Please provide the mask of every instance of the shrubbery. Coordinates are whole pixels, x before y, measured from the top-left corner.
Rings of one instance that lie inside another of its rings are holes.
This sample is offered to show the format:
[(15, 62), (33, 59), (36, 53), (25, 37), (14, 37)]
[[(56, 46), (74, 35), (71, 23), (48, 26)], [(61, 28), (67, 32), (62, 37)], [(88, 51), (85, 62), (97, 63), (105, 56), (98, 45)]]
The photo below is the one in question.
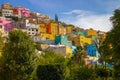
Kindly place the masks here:
[(45, 65), (39, 65), (37, 69), (37, 74), (38, 80), (63, 80), (64, 78), (64, 74), (63, 76), (64, 72), (64, 67), (61, 66), (63, 65), (57, 64), (49, 64)]

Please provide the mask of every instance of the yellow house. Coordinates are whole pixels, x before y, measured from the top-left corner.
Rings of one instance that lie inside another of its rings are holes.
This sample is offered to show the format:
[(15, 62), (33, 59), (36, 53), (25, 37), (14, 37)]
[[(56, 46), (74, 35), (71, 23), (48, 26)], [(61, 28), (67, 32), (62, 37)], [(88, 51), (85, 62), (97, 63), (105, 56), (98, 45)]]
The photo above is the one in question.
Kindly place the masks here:
[(59, 24), (59, 35), (66, 35), (66, 27), (63, 25)]
[(90, 29), (88, 30), (87, 31), (87, 36), (97, 36), (98, 35), (96, 30)]
[(67, 57), (70, 57), (68, 58), (72, 57), (72, 48), (70, 47), (66, 47), (66, 53)]
[(43, 37), (49, 40), (55, 40), (55, 36), (51, 34), (43, 33), (45, 34), (41, 34), (41, 37)]
[(84, 37), (84, 36), (79, 35), (75, 37), (74, 40), (73, 40), (76, 46), (81, 45), (87, 44), (91, 44), (92, 42), (91, 38)]
[(42, 23), (43, 24), (39, 24), (39, 33), (40, 35), (45, 34), (46, 34), (46, 28), (47, 28), (46, 24)]
[(55, 36), (51, 34), (48, 34), (47, 39), (51, 40), (55, 40)]
[(68, 25), (66, 28), (66, 34), (68, 34), (72, 33), (73, 26)]
[(87, 44), (91, 44), (92, 42), (91, 38), (83, 37), (85, 36), (80, 36), (80, 44), (82, 45)]

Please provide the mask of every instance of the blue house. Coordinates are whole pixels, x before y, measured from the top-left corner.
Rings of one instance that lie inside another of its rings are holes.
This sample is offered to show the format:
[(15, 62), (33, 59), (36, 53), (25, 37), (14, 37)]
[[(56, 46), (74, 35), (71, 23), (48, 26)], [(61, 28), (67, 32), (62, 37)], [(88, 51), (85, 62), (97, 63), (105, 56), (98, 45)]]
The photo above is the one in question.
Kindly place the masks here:
[(95, 44), (92, 44), (88, 45), (86, 49), (87, 49), (87, 52), (89, 56), (99, 57), (100, 55), (97, 50)]

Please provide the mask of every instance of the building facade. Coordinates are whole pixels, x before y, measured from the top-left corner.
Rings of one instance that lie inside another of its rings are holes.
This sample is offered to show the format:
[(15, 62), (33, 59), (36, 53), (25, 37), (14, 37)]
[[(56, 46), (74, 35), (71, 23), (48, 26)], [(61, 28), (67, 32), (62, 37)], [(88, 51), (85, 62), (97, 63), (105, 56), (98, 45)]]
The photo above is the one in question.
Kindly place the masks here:
[(0, 27), (1, 27), (0, 31), (5, 34), (4, 35), (4, 36), (8, 36), (8, 33), (13, 30), (13, 22), (11, 21), (6, 20), (6, 18), (2, 17), (0, 17)]
[(97, 31), (92, 29), (88, 29), (87, 32), (87, 36), (98, 36)]
[(88, 45), (86, 49), (87, 49), (87, 52), (89, 56), (99, 57), (100, 56), (98, 52), (95, 44), (92, 44)]
[(8, 3), (4, 3), (6, 4), (2, 4), (2, 9), (12, 9), (12, 5)]
[(69, 34), (73, 32), (72, 29), (73, 31), (73, 26), (69, 25), (67, 25), (66, 28), (66, 34)]
[(68, 36), (63, 35), (65, 36), (58, 35), (60, 36), (55, 36), (55, 43), (56, 45), (59, 44), (65, 45), (71, 47), (72, 47), (72, 41), (68, 41)]
[(47, 29), (47, 33), (50, 34), (55, 35), (53, 36), (58, 35), (58, 24), (54, 22), (52, 22), (48, 24)]
[(30, 15), (30, 10), (26, 8), (21, 7), (17, 6), (19, 7), (14, 7), (13, 12), (14, 16), (21, 18), (22, 17), (29, 17)]
[(70, 57), (68, 58), (72, 57), (72, 48), (68, 47), (67, 47), (64, 45), (49, 45), (49, 47), (45, 50), (49, 50), (55, 52), (56, 54), (60, 54), (66, 57)]
[(42, 34), (46, 34), (47, 29), (47, 25), (43, 23), (42, 23), (40, 24), (39, 25), (39, 33), (41, 37)]
[(60, 35), (66, 35), (66, 26), (61, 24), (57, 25), (59, 26), (58, 33)]
[(73, 42), (74, 40), (74, 43), (76, 46), (88, 44), (91, 44), (92, 42), (91, 38), (87, 38), (87, 37), (81, 35), (77, 35), (76, 37), (75, 35)]
[(38, 25), (29, 23), (27, 26), (27, 34), (30, 34), (28, 35), (33, 36), (38, 35), (38, 30), (39, 26)]
[(7, 9), (1, 9), (2, 15), (3, 17), (12, 16), (13, 16), (13, 10)]

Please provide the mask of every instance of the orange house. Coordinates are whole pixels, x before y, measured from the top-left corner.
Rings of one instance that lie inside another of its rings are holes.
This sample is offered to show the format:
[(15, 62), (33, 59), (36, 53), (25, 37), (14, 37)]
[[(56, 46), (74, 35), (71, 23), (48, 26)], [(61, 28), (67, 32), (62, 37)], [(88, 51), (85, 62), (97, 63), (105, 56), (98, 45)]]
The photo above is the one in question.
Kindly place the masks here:
[(47, 25), (47, 30), (45, 31), (49, 34), (56, 35), (58, 35), (58, 24), (54, 22), (52, 22)]

